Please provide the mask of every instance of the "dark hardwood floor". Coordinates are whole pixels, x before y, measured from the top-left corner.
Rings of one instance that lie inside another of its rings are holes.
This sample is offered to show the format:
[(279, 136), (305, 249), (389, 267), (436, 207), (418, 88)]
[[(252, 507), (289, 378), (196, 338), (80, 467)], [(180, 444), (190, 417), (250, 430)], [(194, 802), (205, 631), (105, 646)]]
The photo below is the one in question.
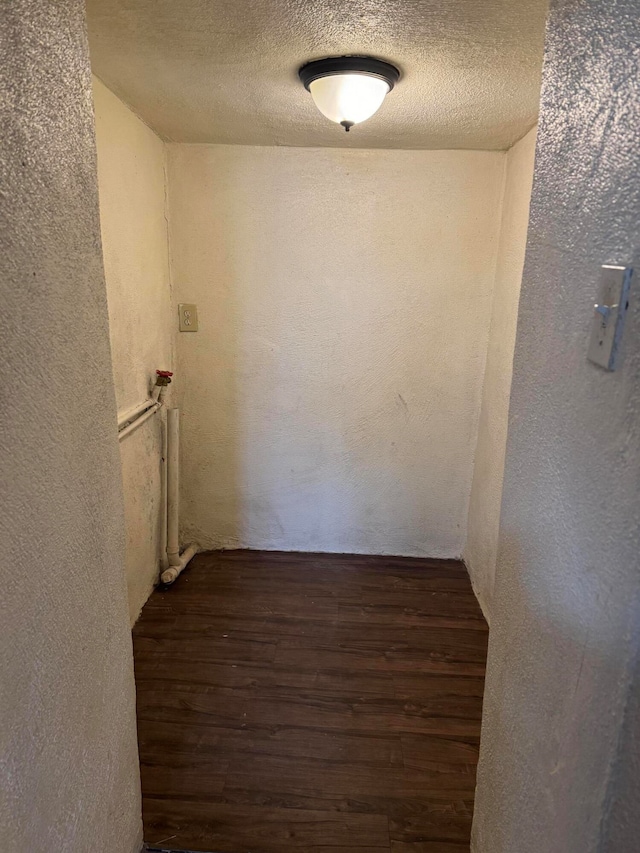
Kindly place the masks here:
[(461, 853), (468, 852), (479, 738), (488, 629), (475, 599), (464, 567), (459, 562), (395, 558), (236, 551), (199, 554), (171, 589), (154, 591), (134, 630), (134, 641), (145, 838), (150, 845), (225, 853), (347, 853)]

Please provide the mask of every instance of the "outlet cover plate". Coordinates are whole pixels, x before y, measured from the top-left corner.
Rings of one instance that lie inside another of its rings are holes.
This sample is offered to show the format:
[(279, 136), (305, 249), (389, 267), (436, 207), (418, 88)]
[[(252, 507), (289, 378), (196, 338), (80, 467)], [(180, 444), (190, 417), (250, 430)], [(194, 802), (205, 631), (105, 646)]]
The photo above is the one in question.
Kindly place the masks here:
[(182, 303), (178, 305), (179, 311), (179, 332), (194, 332), (198, 331), (198, 317), (196, 304), (186, 303)]

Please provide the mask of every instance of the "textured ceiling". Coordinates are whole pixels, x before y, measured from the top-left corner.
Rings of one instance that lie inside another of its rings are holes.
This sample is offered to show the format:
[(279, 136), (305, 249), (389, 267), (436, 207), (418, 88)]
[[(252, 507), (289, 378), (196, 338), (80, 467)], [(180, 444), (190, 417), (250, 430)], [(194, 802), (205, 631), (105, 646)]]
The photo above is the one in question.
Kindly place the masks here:
[[(525, 133), (536, 120), (547, 0), (261, 0), (86, 0), (93, 71), (165, 139), (174, 141), (271, 145), (410, 148), (454, 148), (505, 149)], [(297, 67), (310, 59), (351, 53), (374, 55), (398, 65), (403, 78), (373, 118), (346, 134), (320, 114), (297, 78)]]

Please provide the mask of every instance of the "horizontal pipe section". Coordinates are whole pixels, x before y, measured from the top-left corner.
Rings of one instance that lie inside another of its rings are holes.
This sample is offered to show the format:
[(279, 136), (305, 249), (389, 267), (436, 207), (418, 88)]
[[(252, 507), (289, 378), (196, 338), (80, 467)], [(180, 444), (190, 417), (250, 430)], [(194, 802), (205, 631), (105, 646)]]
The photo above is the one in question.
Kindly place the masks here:
[(194, 545), (189, 545), (179, 558), (176, 565), (172, 565), (161, 573), (161, 582), (168, 585), (174, 582), (189, 562), (195, 555), (197, 552), (197, 547)]
[(157, 399), (149, 399), (137, 405), (118, 417), (118, 430), (121, 431), (141, 415), (157, 403)]
[(136, 429), (153, 415), (160, 409), (161, 405), (159, 402), (150, 401), (150, 405), (146, 409), (142, 409), (139, 415), (134, 419), (130, 419), (129, 422), (124, 422), (123, 426), (119, 429), (118, 440), (120, 441)]

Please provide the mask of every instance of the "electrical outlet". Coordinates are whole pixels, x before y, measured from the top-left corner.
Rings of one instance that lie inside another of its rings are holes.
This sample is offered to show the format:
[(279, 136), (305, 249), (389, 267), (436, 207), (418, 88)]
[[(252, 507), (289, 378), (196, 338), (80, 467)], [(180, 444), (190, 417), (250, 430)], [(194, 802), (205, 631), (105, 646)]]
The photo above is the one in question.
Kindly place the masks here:
[(198, 322), (197, 307), (195, 304), (181, 303), (179, 306), (179, 331), (184, 332), (194, 332), (198, 331)]

